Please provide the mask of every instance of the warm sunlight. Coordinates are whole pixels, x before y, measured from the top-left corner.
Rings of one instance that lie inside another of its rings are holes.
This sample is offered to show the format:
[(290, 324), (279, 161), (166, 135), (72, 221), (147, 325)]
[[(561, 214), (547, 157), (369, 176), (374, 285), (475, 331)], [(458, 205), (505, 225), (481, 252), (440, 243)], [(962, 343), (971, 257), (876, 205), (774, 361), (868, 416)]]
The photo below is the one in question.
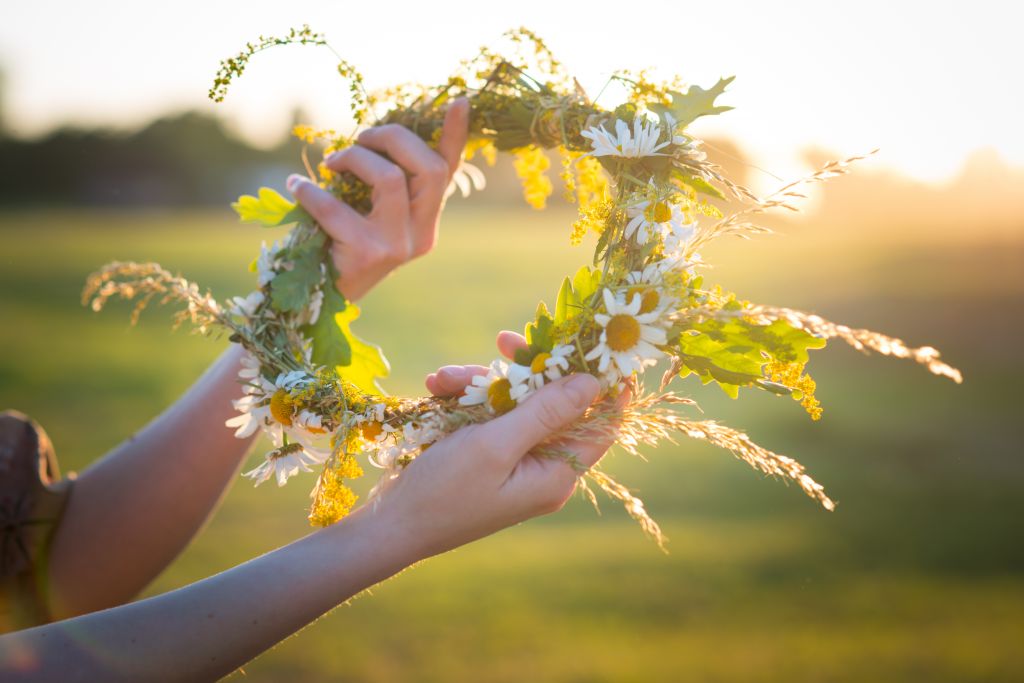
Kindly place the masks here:
[(0, 11), (0, 680), (432, 683), (917, 682), (1012, 681), (1024, 670), (1024, 475), (1018, 383), (1024, 388), (1024, 91), (1021, 5), (1009, 2), (893, 1), (446, 2), (32, 0)]
[[(725, 1), (692, 6), (657, 0), (632, 13), (608, 2), (594, 2), (581, 14), (577, 4), (533, 0), (497, 5), (480, 14), (473, 2), (401, 3), (382, 17), (377, 5), (319, 1), (303, 3), (300, 12), (291, 4), (265, 1), (236, 3), (189, 0), (161, 5), (115, 0), (82, 3), (44, 0), (9, 5), (0, 24), (0, 71), (4, 71), (3, 117), (16, 133), (35, 135), (61, 124), (135, 126), (170, 109), (212, 109), (204, 94), (217, 62), (254, 35), (278, 33), (304, 22), (325, 33), (338, 51), (364, 71), (370, 88), (408, 81), (432, 82), (450, 72), (457, 61), (529, 17), (529, 26), (543, 36), (591, 94), (599, 91), (612, 71), (626, 64), (706, 85), (721, 76), (738, 75), (726, 99), (737, 111), (698, 130), (706, 135), (728, 132), (750, 150), (757, 162), (783, 178), (804, 170), (798, 155), (806, 146), (823, 146), (839, 157), (881, 148), (876, 164), (930, 180), (949, 179), (972, 149), (994, 146), (1009, 162), (1024, 166), (1024, 135), (1018, 122), (1024, 106), (1024, 81), (1011, 75), (1024, 60), (1020, 6), (1004, 2), (863, 2), (853, 3)], [(327, 51), (293, 49), (257, 61), (221, 110), (252, 140), (264, 144), (280, 139), (296, 106), (310, 112), (315, 125), (339, 128), (346, 120), (346, 90), (333, 71), (333, 58)], [(776, 182), (765, 175), (765, 190)]]

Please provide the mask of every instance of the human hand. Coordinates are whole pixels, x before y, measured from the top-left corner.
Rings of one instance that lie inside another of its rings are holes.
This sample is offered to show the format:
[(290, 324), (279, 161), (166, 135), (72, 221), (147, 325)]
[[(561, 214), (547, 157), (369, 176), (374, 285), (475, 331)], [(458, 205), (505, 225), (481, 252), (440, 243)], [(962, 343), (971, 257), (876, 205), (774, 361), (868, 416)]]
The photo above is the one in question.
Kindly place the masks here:
[[(377, 511), (398, 542), (410, 548), (416, 560), (437, 554), (532, 517), (561, 509), (574, 490), (580, 473), (566, 460), (531, 453), (532, 448), (558, 434), (585, 413), (601, 390), (598, 380), (589, 374), (576, 374), (547, 384), (520, 406), (486, 423), (466, 427), (436, 443), (414, 460), (383, 493)], [(474, 376), (487, 370), (478, 366), (448, 366), (429, 376), (426, 384), (434, 394), (451, 395), (461, 392)], [(562, 440), (557, 446), (587, 469), (599, 460), (613, 441), (597, 437), (586, 440)], [(505, 332), (499, 335), (499, 347), (508, 357), (526, 341), (514, 333)]]
[(363, 216), (306, 177), (297, 174), (288, 177), (287, 188), (332, 239), (331, 256), (340, 276), (337, 287), (350, 301), (359, 299), (396, 267), (431, 250), (436, 242), (439, 220), (449, 184), (460, 163), (468, 132), (469, 104), (465, 98), (453, 100), (447, 111), (436, 152), (410, 130), (395, 123), (364, 130), (352, 146), (327, 156), (323, 162), (334, 172), (349, 171), (372, 187), (372, 211)]

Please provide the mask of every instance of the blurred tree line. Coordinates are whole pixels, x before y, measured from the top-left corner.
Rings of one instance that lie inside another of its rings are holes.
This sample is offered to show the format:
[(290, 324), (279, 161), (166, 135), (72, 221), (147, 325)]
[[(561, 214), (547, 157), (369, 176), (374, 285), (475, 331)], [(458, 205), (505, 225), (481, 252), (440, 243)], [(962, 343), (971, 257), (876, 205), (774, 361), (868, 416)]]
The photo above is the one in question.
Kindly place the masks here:
[(222, 204), (263, 185), (281, 186), (288, 173), (301, 170), (301, 142), (288, 138), (272, 149), (257, 149), (236, 136), (219, 119), (195, 111), (166, 116), (133, 131), (89, 130), (66, 127), (36, 139), (20, 139), (5, 129), (3, 115), (3, 83), (0, 79), (0, 206), (80, 205), (109, 206), (168, 206)]
[[(198, 111), (167, 115), (133, 131), (93, 130), (65, 127), (37, 139), (20, 139), (6, 129), (4, 118), (4, 78), (0, 70), (0, 207), (81, 206), (169, 207), (225, 204), (264, 185), (283, 191), (284, 179), (292, 172), (304, 172), (301, 142), (289, 136), (271, 149), (256, 148), (237, 136), (218, 118)], [(821, 198), (814, 211), (814, 221), (857, 232), (876, 226), (900, 224), (900, 232), (927, 235), (961, 233), (1019, 235), (1024, 221), (1024, 169), (1012, 167), (993, 149), (972, 153), (959, 176), (941, 184), (921, 183), (888, 170), (858, 170), (852, 176), (816, 189)], [(518, 183), (510, 162), (503, 154), (496, 169), (487, 169), (488, 190), (473, 202), (502, 206), (520, 206)], [(742, 148), (730, 139), (706, 139), (705, 151), (734, 180), (745, 184), (755, 172)], [(808, 168), (819, 168), (825, 161), (843, 156), (835, 151), (805, 150)], [(559, 161), (552, 155), (551, 178), (556, 181)], [(308, 156), (313, 163), (320, 158), (320, 149), (309, 149)], [(560, 191), (555, 192), (551, 203), (563, 204)], [(305, 122), (305, 117), (296, 110), (293, 122)]]

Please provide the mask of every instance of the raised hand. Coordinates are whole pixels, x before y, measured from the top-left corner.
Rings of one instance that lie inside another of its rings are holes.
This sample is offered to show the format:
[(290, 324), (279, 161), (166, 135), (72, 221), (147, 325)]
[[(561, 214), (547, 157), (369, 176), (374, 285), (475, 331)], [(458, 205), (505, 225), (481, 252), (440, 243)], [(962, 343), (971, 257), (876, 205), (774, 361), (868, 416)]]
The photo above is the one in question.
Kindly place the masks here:
[(331, 254), (340, 277), (337, 283), (339, 289), (350, 301), (359, 299), (396, 267), (431, 250), (436, 243), (440, 216), (449, 184), (460, 163), (468, 132), (469, 101), (458, 98), (449, 106), (436, 152), (404, 126), (390, 124), (363, 130), (354, 145), (325, 157), (324, 164), (335, 172), (350, 172), (372, 187), (372, 210), (365, 217), (304, 176), (292, 174), (287, 181), (288, 189), (332, 239)]

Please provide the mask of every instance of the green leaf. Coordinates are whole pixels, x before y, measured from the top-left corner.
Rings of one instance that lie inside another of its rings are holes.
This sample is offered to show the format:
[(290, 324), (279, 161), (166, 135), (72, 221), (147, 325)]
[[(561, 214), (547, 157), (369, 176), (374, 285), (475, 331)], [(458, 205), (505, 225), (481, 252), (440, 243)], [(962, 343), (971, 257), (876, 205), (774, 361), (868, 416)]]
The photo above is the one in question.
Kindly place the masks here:
[(749, 336), (751, 340), (759, 344), (770, 354), (775, 358), (782, 361), (805, 363), (809, 361), (808, 351), (812, 349), (820, 349), (826, 346), (826, 339), (815, 336), (782, 320), (777, 320), (766, 326), (753, 327)]
[(344, 297), (338, 290), (335, 284), (337, 275), (332, 266), (330, 270), (333, 276), (323, 287), (324, 297), (319, 317), (314, 324), (304, 326), (302, 330), (306, 337), (312, 340), (312, 362), (316, 365), (332, 367), (350, 365), (352, 361), (352, 350), (351, 345), (336, 321), (336, 315), (345, 311), (348, 305)]
[(694, 334), (688, 332), (681, 335), (679, 345), (684, 354), (706, 358), (725, 371), (756, 377), (761, 377), (761, 369), (767, 360), (760, 350), (760, 346), (750, 341), (742, 325), (735, 325), (731, 322), (712, 326), (707, 323), (701, 324), (705, 331)]
[(545, 304), (541, 301), (538, 305), (535, 316), (535, 321), (526, 325), (524, 336), (530, 346), (535, 346), (541, 351), (550, 351), (553, 347), (553, 342), (551, 334), (554, 326), (554, 321)]
[(682, 377), (692, 373), (697, 374), (705, 384), (714, 381), (732, 398), (737, 398), (739, 387), (750, 386), (763, 379), (762, 368), (768, 359), (762, 351), (761, 346), (750, 339), (750, 325), (742, 321), (723, 321), (709, 320), (680, 335), (679, 346), (681, 352), (680, 359), (683, 363)]
[(516, 364), (529, 367), (533, 359), (539, 352), (534, 350), (531, 346), (524, 348), (519, 348), (514, 351), (513, 360)]
[(581, 302), (586, 302), (596, 293), (600, 285), (602, 275), (601, 271), (584, 266), (577, 271), (573, 281), (573, 288), (577, 296)]
[(553, 333), (555, 325), (552, 317), (544, 302), (540, 302), (537, 308), (534, 321), (525, 325), (524, 336), (528, 345), (515, 351), (513, 359), (517, 364), (528, 366), (538, 354), (550, 352), (554, 345)]
[(602, 274), (600, 270), (592, 269), (587, 266), (582, 266), (572, 279), (565, 278), (559, 291), (555, 306), (554, 323), (559, 324), (566, 322), (580, 313), (600, 287)]
[(321, 278), (321, 252), (315, 250), (301, 252), (292, 259), (293, 268), (277, 273), (270, 283), (271, 295), (271, 303), (275, 310), (282, 312), (298, 312), (308, 305), (313, 291), (319, 283)]
[(351, 364), (337, 367), (339, 375), (365, 392), (377, 394), (383, 393), (376, 379), (386, 377), (390, 371), (390, 366), (379, 347), (365, 342), (351, 332), (350, 325), (360, 315), (360, 308), (350, 302), (344, 310), (335, 314), (334, 319), (351, 348)]
[(266, 227), (275, 227), (309, 220), (308, 214), (294, 203), (288, 200), (271, 188), (262, 187), (258, 192), (258, 197), (244, 195), (231, 205), (243, 222), (256, 223)]
[(713, 101), (723, 93), (726, 87), (734, 80), (735, 76), (721, 79), (711, 89), (707, 90), (695, 85), (691, 86), (685, 94), (677, 91), (669, 91), (673, 103), (669, 106), (657, 104), (648, 105), (650, 109), (656, 113), (661, 114), (670, 113), (675, 120), (677, 127), (684, 128), (698, 118), (702, 116), (719, 114), (734, 108), (729, 106), (716, 106)]
[(554, 315), (556, 323), (563, 323), (571, 317), (570, 312), (570, 303), (573, 299), (572, 285), (570, 279), (565, 277), (557, 295)]
[(681, 377), (694, 372), (704, 383), (717, 382), (726, 393), (735, 398), (740, 387), (753, 385), (775, 393), (782, 393), (785, 389), (764, 379), (762, 370), (769, 358), (807, 363), (809, 349), (825, 347), (825, 341), (780, 320), (767, 325), (754, 325), (741, 319), (724, 321), (709, 320), (699, 324), (680, 335), (679, 345), (683, 366)]
[(718, 199), (725, 199), (725, 195), (716, 187), (702, 178), (690, 175), (680, 171), (679, 169), (675, 169), (672, 176), (681, 183), (693, 188), (697, 192), (714, 197)]

